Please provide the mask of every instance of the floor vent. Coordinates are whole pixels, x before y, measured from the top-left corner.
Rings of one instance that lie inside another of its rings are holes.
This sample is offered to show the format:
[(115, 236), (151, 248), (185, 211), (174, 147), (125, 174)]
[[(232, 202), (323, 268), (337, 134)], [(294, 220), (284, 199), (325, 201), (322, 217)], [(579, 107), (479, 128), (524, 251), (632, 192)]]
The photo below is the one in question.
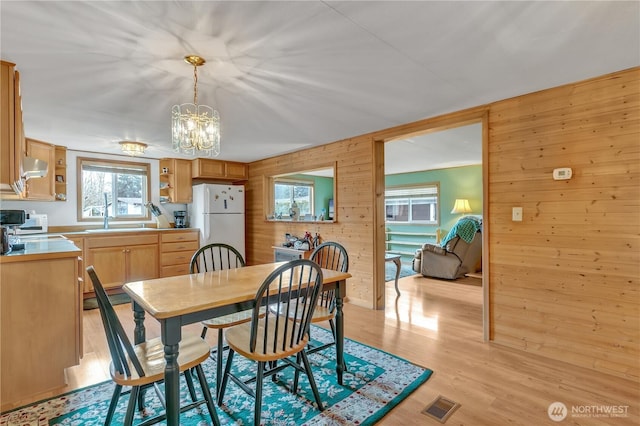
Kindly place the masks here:
[(422, 413), (440, 422), (441, 423), (445, 423), (446, 421), (460, 405), (460, 404), (454, 401), (444, 397), (440, 395), (423, 410)]

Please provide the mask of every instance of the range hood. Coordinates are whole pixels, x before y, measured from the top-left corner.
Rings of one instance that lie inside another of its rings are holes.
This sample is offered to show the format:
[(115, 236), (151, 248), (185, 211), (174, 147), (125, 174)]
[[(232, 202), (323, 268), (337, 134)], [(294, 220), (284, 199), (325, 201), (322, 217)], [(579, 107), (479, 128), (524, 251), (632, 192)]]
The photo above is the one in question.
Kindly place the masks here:
[(38, 178), (47, 176), (48, 166), (48, 162), (36, 158), (30, 157), (24, 157), (22, 163), (21, 172), (21, 176), (26, 180), (33, 178)]
[(26, 181), (33, 178), (41, 178), (46, 176), (48, 171), (48, 162), (36, 158), (24, 156), (20, 170), (20, 179), (12, 183), (11, 187), (17, 196), (22, 197), (24, 193)]

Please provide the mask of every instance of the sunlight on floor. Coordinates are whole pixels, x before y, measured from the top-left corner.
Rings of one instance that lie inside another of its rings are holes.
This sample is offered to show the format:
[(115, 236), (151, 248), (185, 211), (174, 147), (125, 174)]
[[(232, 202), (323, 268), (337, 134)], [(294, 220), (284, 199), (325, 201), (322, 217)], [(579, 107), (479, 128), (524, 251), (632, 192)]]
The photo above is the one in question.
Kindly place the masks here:
[(395, 299), (395, 306), (385, 309), (385, 317), (388, 319), (392, 319), (396, 322), (418, 327), (437, 332), (439, 327), (439, 315), (437, 314), (425, 315), (425, 308), (422, 304), (422, 300), (414, 300), (414, 298), (406, 298), (401, 302), (399, 297)]

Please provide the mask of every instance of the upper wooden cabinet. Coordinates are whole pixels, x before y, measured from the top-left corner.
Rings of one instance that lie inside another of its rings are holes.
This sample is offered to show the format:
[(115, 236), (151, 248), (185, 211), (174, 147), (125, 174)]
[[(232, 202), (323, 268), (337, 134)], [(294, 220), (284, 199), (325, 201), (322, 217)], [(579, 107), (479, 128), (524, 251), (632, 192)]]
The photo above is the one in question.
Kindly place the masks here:
[(20, 179), (20, 168), (25, 149), (19, 74), (15, 69), (15, 64), (0, 60), (0, 100), (0, 197), (9, 196), (13, 198), (18, 197), (11, 187), (12, 183)]
[(55, 145), (32, 139), (26, 139), (26, 150), (27, 156), (48, 162), (48, 171), (46, 176), (41, 178), (35, 178), (29, 179), (26, 183), (24, 198), (34, 200), (55, 200), (55, 188)]
[(192, 177), (199, 179), (212, 179), (230, 181), (240, 181), (248, 179), (248, 168), (247, 164), (243, 163), (219, 160), (197, 158), (197, 159), (192, 160)]
[(162, 159), (160, 162), (160, 201), (168, 203), (192, 203), (192, 183), (191, 172), (192, 165), (191, 160), (173, 159)]

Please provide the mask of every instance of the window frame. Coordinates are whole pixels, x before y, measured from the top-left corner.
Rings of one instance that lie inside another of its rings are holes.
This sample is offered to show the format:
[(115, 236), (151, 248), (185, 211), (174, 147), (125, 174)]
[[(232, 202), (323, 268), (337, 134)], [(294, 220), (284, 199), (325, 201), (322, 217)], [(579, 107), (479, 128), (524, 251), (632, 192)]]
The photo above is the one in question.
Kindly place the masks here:
[[(83, 217), (83, 197), (84, 193), (83, 180), (83, 175), (84, 167), (92, 165), (102, 166), (106, 168), (138, 169), (146, 179), (146, 185), (144, 185), (144, 191), (141, 202), (142, 206), (142, 215), (135, 215), (117, 216), (117, 210), (115, 216), (110, 216), (108, 221), (115, 222), (147, 221), (151, 219), (151, 215), (145, 204), (151, 202), (151, 164), (147, 163), (86, 157), (77, 157), (77, 178), (76, 182), (77, 204), (77, 211), (76, 216), (78, 222), (92, 223), (103, 222), (105, 216), (87, 217)], [(111, 209), (114, 211), (118, 209)]]
[[(392, 224), (411, 224), (420, 225), (439, 226), (441, 217), (440, 210), (440, 182), (427, 182), (418, 184), (389, 186), (385, 187), (385, 198), (384, 202), (385, 214), (385, 223)], [(419, 200), (435, 197), (435, 206), (434, 208), (435, 220), (413, 220), (412, 200)], [(394, 220), (389, 220), (387, 216), (387, 208), (389, 200), (403, 200), (408, 199), (407, 207), (408, 209), (407, 220), (400, 221)], [(431, 193), (434, 189), (436, 193)]]

